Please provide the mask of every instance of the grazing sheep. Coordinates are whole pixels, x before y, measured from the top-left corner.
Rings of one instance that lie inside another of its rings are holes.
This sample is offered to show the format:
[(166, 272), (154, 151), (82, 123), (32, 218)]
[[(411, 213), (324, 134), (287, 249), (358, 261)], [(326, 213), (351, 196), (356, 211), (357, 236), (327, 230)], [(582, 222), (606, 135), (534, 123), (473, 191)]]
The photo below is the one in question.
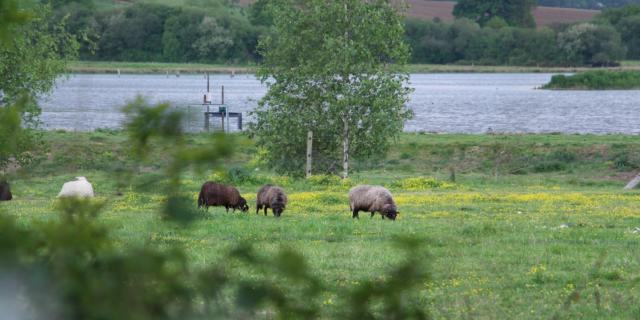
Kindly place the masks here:
[(86, 177), (76, 177), (76, 180), (64, 183), (63, 187), (57, 197), (94, 197), (94, 192), (91, 183), (87, 181)]
[(380, 213), (383, 219), (386, 217), (392, 220), (395, 220), (398, 214), (396, 205), (390, 192), (386, 188), (379, 186), (362, 185), (352, 188), (349, 193), (350, 209), (351, 209), (353, 218), (359, 218), (358, 213), (360, 211), (370, 212), (372, 218), (376, 212)]
[(238, 190), (234, 187), (208, 181), (202, 185), (198, 200), (198, 207), (206, 206), (207, 211), (209, 206), (224, 206), (227, 212), (231, 207), (235, 213), (236, 208), (244, 212), (248, 211), (249, 207), (245, 199), (240, 194)]
[(4, 181), (0, 181), (0, 201), (7, 201), (12, 200), (12, 195), (10, 191), (10, 186), (8, 182)]
[(264, 215), (267, 216), (267, 209), (271, 208), (273, 213), (275, 217), (280, 217), (286, 206), (287, 202), (287, 197), (283, 189), (279, 187), (268, 184), (262, 187), (258, 192), (257, 196), (256, 211), (256, 215), (264, 206)]

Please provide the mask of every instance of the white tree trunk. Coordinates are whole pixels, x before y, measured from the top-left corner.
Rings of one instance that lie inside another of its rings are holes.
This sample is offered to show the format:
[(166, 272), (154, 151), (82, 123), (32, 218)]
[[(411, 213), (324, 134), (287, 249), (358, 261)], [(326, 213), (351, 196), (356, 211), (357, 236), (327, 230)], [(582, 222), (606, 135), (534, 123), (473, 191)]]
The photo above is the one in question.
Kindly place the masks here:
[(306, 164), (306, 178), (310, 177), (312, 173), (312, 151), (313, 137), (313, 133), (310, 129), (307, 134), (307, 150), (306, 155), (307, 159)]
[(640, 174), (639, 174), (627, 184), (624, 189), (627, 190), (633, 189), (639, 185), (640, 185)]
[(348, 178), (349, 168), (349, 128), (347, 119), (345, 117), (344, 121), (343, 138), (343, 176), (342, 176), (344, 179)]

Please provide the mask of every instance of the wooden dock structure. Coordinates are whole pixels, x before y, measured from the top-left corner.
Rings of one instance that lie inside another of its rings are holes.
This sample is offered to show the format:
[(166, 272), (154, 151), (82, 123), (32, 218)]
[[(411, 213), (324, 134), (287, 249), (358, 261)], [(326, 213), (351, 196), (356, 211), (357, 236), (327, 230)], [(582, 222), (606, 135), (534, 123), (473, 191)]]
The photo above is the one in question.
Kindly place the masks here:
[[(243, 131), (243, 116), (241, 112), (224, 112), (224, 110), (215, 112), (211, 111), (204, 111), (205, 123), (205, 129), (208, 131), (210, 127), (211, 118), (220, 118), (222, 126), (222, 131), (225, 131), (225, 118), (228, 117), (227, 121), (227, 125), (228, 125), (230, 118), (237, 118), (237, 126), (239, 131)], [(230, 127), (226, 129), (230, 131)]]

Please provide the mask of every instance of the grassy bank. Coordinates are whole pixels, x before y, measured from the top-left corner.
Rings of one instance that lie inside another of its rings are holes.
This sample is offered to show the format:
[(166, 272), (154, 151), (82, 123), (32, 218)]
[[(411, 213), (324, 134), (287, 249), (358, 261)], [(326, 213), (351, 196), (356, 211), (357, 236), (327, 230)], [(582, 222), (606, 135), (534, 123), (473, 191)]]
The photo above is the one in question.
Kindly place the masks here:
[[(88, 61), (74, 61), (69, 66), (68, 71), (72, 73), (117, 73), (118, 69), (122, 73), (158, 73), (163, 74), (168, 73), (173, 74), (177, 72), (184, 73), (249, 73), (255, 73), (255, 66), (237, 65), (238, 66), (201, 64), (179, 63), (139, 62), (110, 62)], [(411, 64), (406, 67), (406, 70), (411, 73), (572, 73), (590, 70), (590, 68), (560, 67), (538, 67), (504, 66), (444, 65), (418, 64)], [(625, 63), (618, 69), (629, 70), (640, 70), (640, 64), (630, 61)]]
[(583, 72), (568, 76), (564, 75), (557, 75), (553, 76), (550, 82), (542, 87), (544, 89), (580, 90), (629, 90), (640, 89), (640, 71), (618, 71), (599, 70)]
[[(23, 169), (12, 177), (15, 200), (0, 206), (25, 225), (56, 218), (52, 209), (54, 198), (63, 182), (77, 175), (85, 175), (92, 181), (98, 197), (108, 201), (100, 220), (112, 228), (118, 244), (123, 247), (150, 246), (185, 248), (193, 265), (205, 266), (220, 258), (224, 251), (241, 241), (251, 241), (262, 254), (270, 255), (283, 246), (298, 249), (309, 262), (312, 270), (331, 288), (340, 291), (361, 280), (383, 277), (388, 267), (402, 259), (402, 254), (393, 248), (391, 238), (402, 235), (412, 235), (424, 238), (424, 248), (431, 253), (433, 280), (420, 285), (424, 305), (436, 318), (576, 318), (634, 318), (640, 315), (637, 302), (640, 297), (640, 233), (640, 191), (621, 191), (625, 182), (640, 166), (640, 140), (637, 136), (525, 135), (437, 135), (403, 134), (383, 162), (376, 164), (354, 163), (360, 170), (347, 181), (326, 177), (303, 180), (275, 175), (262, 167), (252, 141), (236, 135), (236, 152), (217, 173), (203, 172), (185, 174), (185, 192), (195, 200), (201, 183), (210, 178), (236, 184), (251, 206), (249, 214), (225, 214), (222, 208), (211, 209), (189, 228), (183, 228), (161, 221), (156, 213), (164, 198), (162, 172), (164, 161), (162, 152), (152, 155), (152, 161), (139, 170), (131, 185), (118, 185), (118, 166), (129, 161), (125, 135), (111, 130), (91, 133), (52, 132), (46, 135), (51, 147), (39, 165)], [(355, 221), (350, 218), (346, 194), (349, 187), (361, 182), (387, 185), (394, 194), (401, 213), (396, 223), (365, 217)], [(288, 191), (290, 204), (280, 220), (254, 214), (255, 193), (261, 184), (268, 182), (280, 184)], [(324, 317), (330, 317), (337, 297), (323, 297)], [(194, 146), (208, 144), (206, 135), (193, 135), (189, 141)]]
[(92, 61), (73, 61), (68, 68), (68, 72), (73, 73), (111, 73), (140, 74), (163, 74), (167, 73), (171, 74), (180, 73), (211, 73), (215, 74), (220, 73), (224, 74), (239, 73), (255, 73), (255, 68), (251, 66), (245, 66), (205, 64), (179, 63), (143, 62), (114, 62)]

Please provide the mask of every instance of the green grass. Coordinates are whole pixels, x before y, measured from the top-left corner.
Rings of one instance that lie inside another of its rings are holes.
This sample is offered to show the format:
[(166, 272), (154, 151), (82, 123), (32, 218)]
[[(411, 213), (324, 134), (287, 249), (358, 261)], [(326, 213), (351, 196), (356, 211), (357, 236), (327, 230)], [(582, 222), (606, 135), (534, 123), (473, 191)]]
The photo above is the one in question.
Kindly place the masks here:
[[(384, 163), (374, 166), (355, 163), (363, 168), (345, 183), (330, 179), (301, 180), (274, 175), (254, 160), (255, 148), (249, 139), (236, 135), (237, 153), (227, 161), (227, 167), (241, 168), (247, 179), (237, 185), (252, 207), (249, 213), (225, 213), (223, 208), (212, 208), (189, 228), (179, 227), (162, 221), (156, 214), (163, 198), (161, 183), (153, 180), (162, 176), (163, 159), (160, 152), (135, 178), (133, 185), (122, 188), (119, 196), (114, 166), (127, 160), (126, 138), (121, 132), (102, 131), (91, 133), (50, 132), (47, 136), (51, 149), (44, 162), (14, 175), (12, 185), (15, 200), (0, 205), (23, 225), (56, 218), (52, 208), (54, 198), (63, 182), (77, 175), (87, 176), (94, 186), (98, 197), (109, 202), (100, 219), (111, 228), (121, 248), (150, 245), (165, 248), (176, 246), (184, 248), (194, 266), (206, 266), (220, 258), (227, 249), (242, 241), (253, 242), (261, 253), (271, 254), (284, 245), (301, 251), (314, 271), (331, 288), (340, 291), (361, 280), (382, 277), (388, 268), (403, 258), (391, 243), (395, 236), (414, 235), (425, 239), (424, 246), (432, 255), (433, 282), (420, 284), (426, 306), (436, 318), (552, 318), (638, 318), (640, 313), (637, 302), (640, 297), (640, 234), (634, 231), (640, 224), (640, 191), (621, 191), (628, 176), (640, 167), (640, 140), (637, 136), (527, 135), (444, 135), (403, 134), (393, 147)], [(349, 186), (361, 183), (375, 183), (390, 186), (402, 214), (396, 222), (362, 216), (358, 221), (350, 218), (346, 194)], [(264, 182), (276, 182), (287, 190), (290, 202), (281, 219), (255, 214), (255, 192)], [(215, 176), (210, 172), (185, 174), (185, 191), (195, 201), (201, 183)], [(552, 172), (535, 172), (536, 165), (551, 160), (564, 161), (565, 167)], [(426, 180), (406, 180), (414, 177), (434, 177), (445, 184), (435, 185)], [(196, 145), (207, 143), (206, 135), (194, 135), (190, 142)], [(579, 298), (564, 306), (573, 290), (580, 290)], [(326, 297), (324, 305), (329, 311), (336, 302), (335, 297)], [(447, 181), (452, 166), (456, 171), (456, 183)], [(625, 166), (616, 164), (621, 154), (627, 154)], [(595, 273), (592, 268), (602, 256), (603, 264)], [(508, 174), (517, 167), (524, 171)], [(216, 177), (226, 177), (224, 170)]]
[(640, 89), (640, 71), (629, 71), (594, 70), (592, 71), (583, 72), (568, 76), (562, 75), (557, 75), (553, 76), (550, 82), (542, 87), (544, 89), (558, 89), (581, 90), (629, 90)]
[(621, 64), (624, 67), (640, 67), (640, 60), (625, 60), (627, 61), (622, 61)]
[(256, 69), (252, 66), (204, 64), (194, 63), (172, 63), (150, 62), (117, 62), (95, 61), (73, 61), (68, 67), (68, 72), (75, 73), (117, 73), (117, 72), (134, 74), (143, 73), (200, 73), (254, 73)]

